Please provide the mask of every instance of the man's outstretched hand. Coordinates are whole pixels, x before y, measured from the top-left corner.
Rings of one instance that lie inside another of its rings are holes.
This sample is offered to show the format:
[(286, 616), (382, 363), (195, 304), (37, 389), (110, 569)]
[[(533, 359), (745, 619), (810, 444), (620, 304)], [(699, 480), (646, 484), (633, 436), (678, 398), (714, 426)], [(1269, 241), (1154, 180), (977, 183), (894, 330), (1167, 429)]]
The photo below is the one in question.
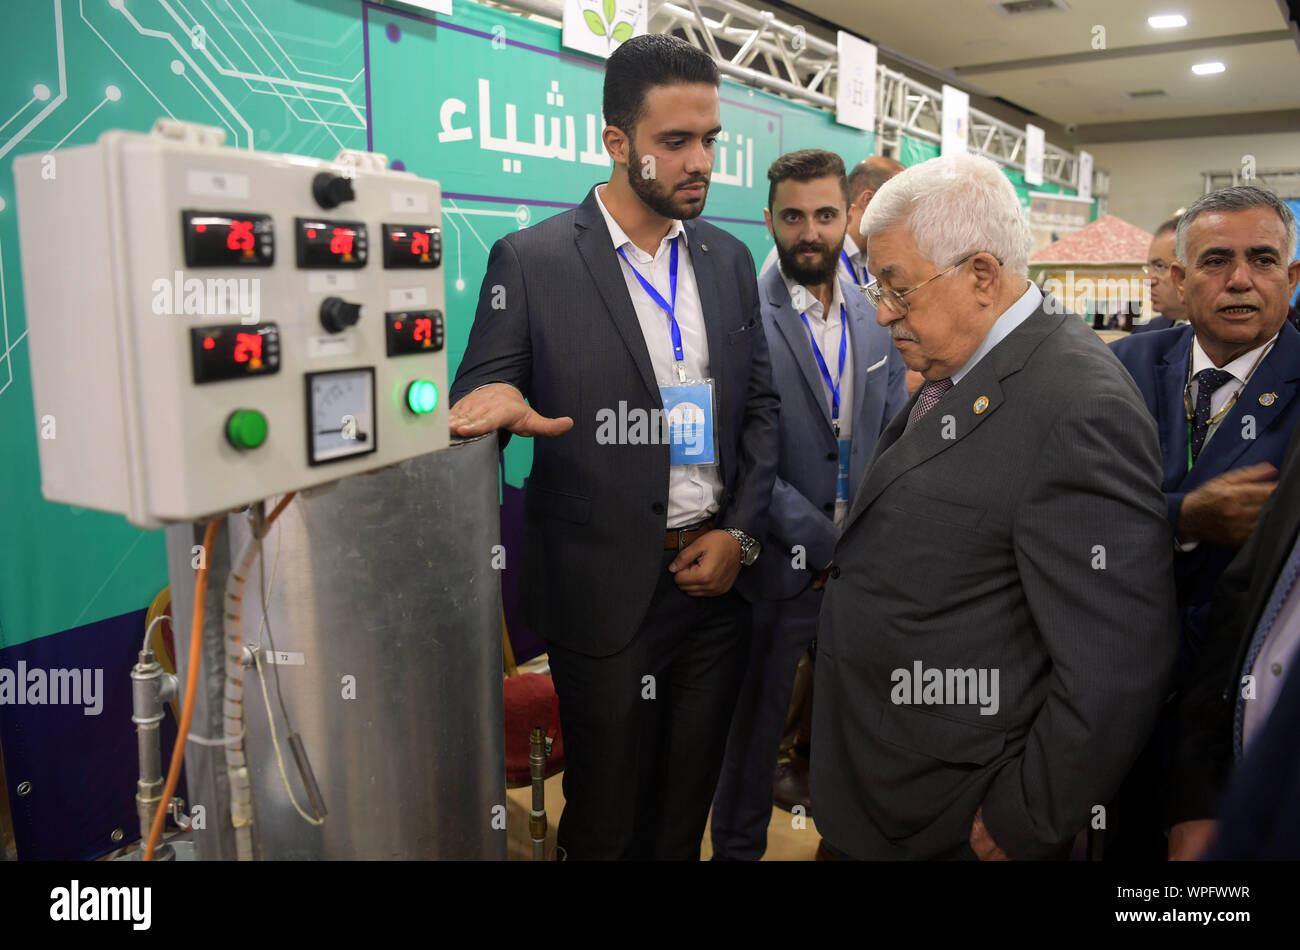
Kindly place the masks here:
[(518, 389), (506, 383), (495, 383), (484, 386), (462, 397), (449, 411), (449, 428), (452, 436), (471, 437), (502, 429), (521, 436), (557, 436), (571, 429), (574, 423), (571, 417), (549, 418), (541, 415), (530, 407)]

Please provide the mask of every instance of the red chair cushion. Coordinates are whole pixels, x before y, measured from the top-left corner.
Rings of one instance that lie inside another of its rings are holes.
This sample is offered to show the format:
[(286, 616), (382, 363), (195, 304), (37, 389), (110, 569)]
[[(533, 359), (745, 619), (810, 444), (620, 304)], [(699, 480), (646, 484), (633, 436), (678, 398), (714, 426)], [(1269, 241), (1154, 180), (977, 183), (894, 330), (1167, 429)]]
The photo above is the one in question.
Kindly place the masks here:
[(547, 735), (555, 738), (546, 768), (547, 777), (562, 770), (564, 766), (564, 754), (562, 738), (556, 712), (554, 687), (550, 675), (524, 672), (504, 679), (506, 783), (511, 787), (526, 785), (531, 781), (529, 762), (530, 750), (530, 735), (534, 727), (540, 726)]

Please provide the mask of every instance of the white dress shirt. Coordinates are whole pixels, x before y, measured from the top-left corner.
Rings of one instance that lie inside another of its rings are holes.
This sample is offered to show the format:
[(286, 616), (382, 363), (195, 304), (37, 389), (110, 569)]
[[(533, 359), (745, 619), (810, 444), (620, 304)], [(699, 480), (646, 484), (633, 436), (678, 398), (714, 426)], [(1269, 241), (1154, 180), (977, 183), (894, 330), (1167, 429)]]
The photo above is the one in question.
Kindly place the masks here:
[[(842, 289), (838, 278), (844, 271), (842, 260), (834, 282), (831, 312), (827, 313), (820, 300), (803, 285), (795, 282), (781, 270), (780, 272), (790, 294), (795, 312), (806, 314), (815, 340), (833, 380), (837, 378), (840, 341), (845, 332)], [(853, 365), (851, 339), (846, 341), (846, 357), (843, 374), (840, 378), (839, 438), (848, 439), (852, 437)], [(836, 498), (833, 523), (840, 527), (848, 512), (851, 501)], [(832, 389), (822, 376), (822, 388), (828, 413), (832, 404)], [(807, 328), (802, 327), (804, 339), (808, 339)]]
[[(678, 237), (679, 253), (675, 315), (681, 333), (686, 377), (695, 380), (709, 379), (709, 352), (704, 320), (688, 244), (688, 236), (681, 221), (675, 219), (653, 257), (635, 245), (605, 207), (602, 196), (605, 184), (596, 188), (597, 203), (606, 222), (615, 250), (622, 249), (620, 265), (646, 343), (656, 380), (660, 386), (678, 383), (667, 312), (651, 299), (639, 282), (632, 267), (668, 301), (672, 301), (669, 272), (672, 240)], [(672, 529), (703, 521), (718, 511), (723, 486), (719, 465), (672, 465), (669, 471), (669, 495), (666, 527)]]
[[(1221, 367), (1217, 367), (1201, 346), (1198, 339), (1193, 339), (1191, 377), (1205, 369), (1221, 369), (1233, 377), (1217, 389), (1211, 396), (1210, 412), (1212, 418), (1227, 406), (1232, 399), (1243, 387), (1265, 348), (1271, 345), (1277, 338), (1276, 333), (1268, 342), (1238, 357)], [(1208, 428), (1202, 452), (1219, 427), (1219, 423), (1215, 422)], [(1189, 397), (1192, 407), (1196, 404), (1198, 384), (1192, 381)]]

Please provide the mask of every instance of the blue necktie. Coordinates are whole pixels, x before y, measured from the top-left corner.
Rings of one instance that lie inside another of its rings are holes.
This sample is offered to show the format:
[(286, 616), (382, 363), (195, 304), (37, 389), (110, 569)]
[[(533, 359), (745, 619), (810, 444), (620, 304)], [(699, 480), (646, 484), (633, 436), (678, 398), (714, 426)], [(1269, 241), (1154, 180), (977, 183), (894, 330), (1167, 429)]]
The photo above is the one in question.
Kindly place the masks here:
[[(1279, 574), (1271, 595), (1252, 638), (1245, 662), (1239, 674), (1243, 677), (1253, 673), (1254, 666), (1280, 612), (1300, 573), (1300, 538), (1298, 538), (1287, 561)], [(1237, 698), (1234, 716), (1234, 759), (1241, 760), (1243, 752), (1243, 738), (1246, 701), (1242, 694), (1242, 683), (1237, 683)]]
[(1198, 458), (1207, 436), (1210, 418), (1211, 398), (1214, 392), (1234, 377), (1226, 371), (1215, 369), (1204, 369), (1196, 374), (1194, 379), (1197, 384), (1197, 393), (1190, 444), (1191, 457), (1193, 462)]

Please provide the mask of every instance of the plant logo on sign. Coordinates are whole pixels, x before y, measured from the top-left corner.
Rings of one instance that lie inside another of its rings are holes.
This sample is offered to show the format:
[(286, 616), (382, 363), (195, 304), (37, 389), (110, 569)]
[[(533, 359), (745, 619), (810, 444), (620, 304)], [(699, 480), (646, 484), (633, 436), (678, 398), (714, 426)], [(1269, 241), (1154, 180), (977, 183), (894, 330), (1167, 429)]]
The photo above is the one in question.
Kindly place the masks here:
[[(595, 0), (590, 8), (584, 8), (583, 13), (584, 20), (592, 33), (613, 43), (622, 43), (632, 36), (634, 29), (633, 23), (629, 20), (615, 22), (618, 14), (616, 0)], [(601, 12), (596, 11), (598, 5)]]

